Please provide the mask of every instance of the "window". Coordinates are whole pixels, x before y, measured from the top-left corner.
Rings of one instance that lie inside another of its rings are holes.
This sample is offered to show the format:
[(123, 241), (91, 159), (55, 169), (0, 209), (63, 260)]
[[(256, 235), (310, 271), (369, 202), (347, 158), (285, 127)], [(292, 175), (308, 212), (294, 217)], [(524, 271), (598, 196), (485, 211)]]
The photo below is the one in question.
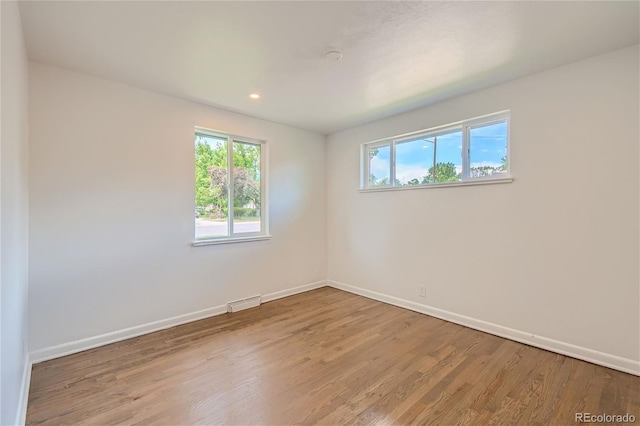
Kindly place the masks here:
[(444, 185), (502, 181), (510, 181), (508, 154), (508, 131), (509, 115), (507, 111), (418, 132), (364, 144), (362, 150), (362, 172), (361, 189), (398, 189), (416, 186)]
[(264, 141), (230, 135), (196, 127), (195, 136), (195, 242), (225, 242), (252, 239), (260, 239), (267, 236), (265, 182), (265, 170), (266, 146)]

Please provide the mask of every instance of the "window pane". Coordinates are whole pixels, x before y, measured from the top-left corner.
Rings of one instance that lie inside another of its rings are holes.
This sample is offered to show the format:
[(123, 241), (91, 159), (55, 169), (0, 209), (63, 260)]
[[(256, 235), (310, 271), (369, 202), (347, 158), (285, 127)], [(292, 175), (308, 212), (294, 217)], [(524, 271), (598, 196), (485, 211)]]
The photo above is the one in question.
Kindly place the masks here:
[(424, 135), (408, 140), (396, 143), (396, 185), (413, 185), (455, 181), (460, 180), (462, 168), (461, 150), (462, 144), (462, 132), (458, 130), (453, 132), (435, 135)]
[(261, 204), (261, 166), (260, 162), (261, 150), (261, 145), (234, 141), (233, 144), (233, 175), (234, 183), (233, 233), (256, 233), (261, 231), (261, 216), (260, 212)]
[(429, 183), (429, 169), (434, 167), (434, 142), (433, 138), (424, 135), (412, 139), (396, 143), (396, 185), (415, 185)]
[(227, 202), (227, 138), (217, 137), (196, 133), (195, 138), (195, 224), (195, 239), (204, 239), (228, 235)]
[(437, 152), (436, 157), (437, 162), (436, 167), (436, 173), (432, 173), (432, 167), (429, 171), (429, 177), (436, 182), (453, 182), (461, 180), (462, 174), (462, 130), (447, 133), (434, 137)]
[(507, 122), (506, 120), (494, 123), (470, 128), (470, 177), (483, 177), (504, 174), (508, 172), (507, 157)]
[(369, 186), (379, 186), (390, 185), (390, 145), (385, 145), (367, 149), (369, 162)]

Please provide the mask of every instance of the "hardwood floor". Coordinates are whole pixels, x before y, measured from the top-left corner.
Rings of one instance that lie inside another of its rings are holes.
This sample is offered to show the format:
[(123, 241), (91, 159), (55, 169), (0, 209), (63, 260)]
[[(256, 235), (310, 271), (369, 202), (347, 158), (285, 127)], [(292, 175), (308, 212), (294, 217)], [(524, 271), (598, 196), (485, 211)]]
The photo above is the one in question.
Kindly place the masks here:
[(518, 343), (327, 287), (264, 304), (258, 308), (215, 317), (34, 365), (28, 407), (27, 424), (236, 424), (430, 424), (447, 425), (522, 424), (545, 425), (575, 424), (574, 413), (609, 414), (634, 414), (637, 425), (640, 418), (640, 378)]

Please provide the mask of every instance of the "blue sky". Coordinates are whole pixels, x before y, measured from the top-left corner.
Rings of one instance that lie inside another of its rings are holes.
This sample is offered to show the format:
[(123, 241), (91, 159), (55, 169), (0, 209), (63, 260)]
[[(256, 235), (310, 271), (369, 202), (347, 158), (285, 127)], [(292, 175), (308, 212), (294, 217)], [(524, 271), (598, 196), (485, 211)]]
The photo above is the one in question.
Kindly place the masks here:
[[(506, 153), (506, 121), (470, 129), (470, 142), (471, 152), (470, 159), (472, 167), (485, 166), (500, 167), (501, 159)], [(396, 176), (403, 184), (414, 178), (421, 180), (433, 163), (434, 137), (427, 138), (422, 137), (396, 144)], [(455, 164), (459, 173), (462, 168), (461, 154), (462, 144), (462, 131), (456, 131), (437, 137), (436, 162), (450, 162)], [(390, 151), (388, 147), (379, 148), (378, 155), (371, 160), (371, 171), (378, 179), (388, 177)]]

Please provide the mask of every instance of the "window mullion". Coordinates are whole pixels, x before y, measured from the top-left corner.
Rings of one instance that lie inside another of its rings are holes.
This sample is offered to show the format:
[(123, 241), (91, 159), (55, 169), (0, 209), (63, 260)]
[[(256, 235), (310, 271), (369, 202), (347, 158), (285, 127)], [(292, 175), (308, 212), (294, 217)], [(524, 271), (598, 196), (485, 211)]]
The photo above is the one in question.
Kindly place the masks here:
[(433, 149), (433, 159), (432, 164), (433, 162), (433, 183), (437, 183), (437, 170), (438, 172), (437, 165), (437, 137), (439, 136), (434, 136)]
[(268, 233), (268, 228), (266, 212), (265, 206), (267, 206), (268, 202), (268, 195), (266, 189), (267, 185), (266, 181), (267, 177), (266, 171), (267, 163), (267, 158), (266, 145), (261, 143), (260, 148), (260, 216), (260, 232), (264, 234)]
[(470, 148), (469, 137), (470, 127), (466, 125), (462, 127), (462, 167), (463, 171), (462, 176), (462, 180), (468, 179), (470, 176), (470, 165), (469, 152)]
[(392, 140), (390, 144), (390, 186), (395, 187), (396, 177), (396, 144), (395, 140)]
[(228, 199), (228, 234), (230, 237), (233, 236), (234, 197), (234, 187), (233, 164), (233, 140), (230, 136), (227, 139), (227, 169), (228, 169), (227, 173), (228, 185), (227, 189)]
[(362, 182), (361, 188), (369, 187), (370, 183), (370, 172), (369, 157), (370, 147), (367, 145), (363, 145), (361, 151), (361, 166), (363, 171), (363, 175), (361, 176)]

